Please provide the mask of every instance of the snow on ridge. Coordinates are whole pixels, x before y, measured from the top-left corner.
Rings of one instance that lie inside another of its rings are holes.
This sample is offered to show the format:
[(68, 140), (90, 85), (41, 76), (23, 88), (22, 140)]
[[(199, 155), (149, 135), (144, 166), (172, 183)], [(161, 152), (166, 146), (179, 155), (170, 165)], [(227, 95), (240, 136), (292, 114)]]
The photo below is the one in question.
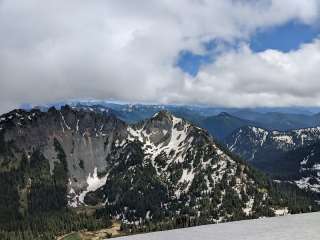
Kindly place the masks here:
[(270, 133), (266, 131), (263, 133), (263, 137), (261, 141), (260, 146), (262, 146), (266, 141), (267, 137), (269, 134)]
[(234, 141), (230, 147), (228, 146), (231, 152), (232, 151), (233, 151), (237, 148), (235, 148), (238, 142), (242, 132), (244, 131), (240, 128), (238, 132), (236, 134), (235, 140)]
[(277, 136), (272, 136), (272, 139), (278, 142), (286, 144), (294, 145), (293, 137), (289, 135), (275, 135)]
[[(183, 120), (172, 115), (172, 119), (171, 128), (168, 133), (167, 129), (161, 132), (164, 136), (170, 133), (170, 139), (167, 144), (165, 142), (159, 145), (155, 145), (150, 139), (150, 135), (154, 134), (155, 132), (147, 134), (143, 125), (140, 129), (135, 129), (129, 126), (127, 129), (128, 133), (129, 133), (128, 140), (132, 140), (136, 139), (143, 143), (144, 143), (144, 148), (146, 155), (148, 155), (153, 162), (156, 157), (163, 152), (168, 156), (171, 151), (174, 150), (175, 154), (171, 159), (179, 162), (183, 161), (182, 156), (177, 156), (180, 149), (183, 149), (186, 145), (191, 143), (186, 141), (188, 129), (189, 129), (190, 125), (189, 123), (183, 123), (183, 130), (178, 130), (175, 125), (182, 123)], [(156, 131), (158, 130), (153, 130)]]
[(63, 115), (60, 110), (59, 112), (60, 114), (63, 122), (65, 126), (68, 130), (71, 130), (71, 127), (67, 124)]
[[(282, 147), (284, 145), (288, 145), (293, 147), (297, 146), (304, 145), (306, 141), (312, 141), (318, 139), (320, 139), (320, 127), (308, 128), (299, 129), (295, 130), (287, 131), (277, 131), (275, 130), (270, 132), (264, 129), (256, 127), (249, 127), (256, 137), (260, 139), (259, 142), (261, 147), (266, 141), (268, 136), (274, 141), (279, 144), (279, 147)], [(230, 149), (233, 150), (237, 141), (238, 135), (235, 140), (234, 144), (231, 145)], [(241, 131), (237, 133), (240, 135)]]
[(178, 130), (175, 126), (183, 121), (181, 120), (183, 119), (177, 118), (173, 116), (172, 123), (171, 133), (171, 137), (169, 142), (166, 146), (166, 151), (165, 151), (167, 154), (168, 155), (171, 150), (175, 150), (176, 153), (174, 157), (173, 157), (177, 162), (181, 162), (183, 161), (182, 156), (178, 157), (177, 156), (177, 151), (179, 150), (179, 146), (181, 146), (184, 141), (185, 143), (185, 141), (187, 137), (187, 132), (190, 125), (188, 123), (184, 124), (184, 128), (182, 130)]
[[(188, 149), (192, 146), (193, 137), (190, 130), (194, 126), (180, 118), (170, 115), (171, 122), (168, 129), (164, 130), (153, 126), (149, 129), (147, 129), (148, 125), (148, 121), (141, 125), (128, 125), (127, 130), (128, 135), (124, 142), (120, 143), (120, 140), (116, 140), (115, 145), (120, 146), (131, 141), (137, 140), (143, 143), (143, 150), (145, 154), (145, 160), (150, 161), (155, 168), (158, 175), (161, 175), (163, 171), (166, 171), (171, 164), (184, 162)], [(228, 169), (230, 172), (228, 176), (235, 175), (235, 162), (216, 145), (213, 143), (207, 142), (216, 150), (214, 155), (211, 160), (216, 157), (222, 160), (218, 162), (219, 168), (211, 177), (215, 183), (219, 182), (227, 169), (227, 162), (231, 163)], [(182, 192), (187, 192), (193, 182), (195, 175), (193, 167), (190, 169), (182, 169), (182, 175), (178, 181), (175, 190), (175, 195), (178, 199)], [(163, 154), (167, 156), (168, 160), (164, 166), (158, 166), (155, 161), (157, 156), (159, 156)], [(201, 166), (204, 170), (207, 168), (211, 161), (202, 162)], [(211, 184), (208, 180), (208, 176), (205, 175), (208, 189), (211, 190)], [(159, 142), (156, 140), (156, 144), (153, 140), (155, 136), (156, 139), (158, 135), (160, 140), (164, 136), (164, 140)]]
[[(147, 134), (143, 125), (141, 128), (137, 129), (130, 127), (127, 129), (129, 133), (128, 140), (138, 139), (140, 141), (144, 143), (144, 150), (148, 160), (150, 159), (156, 170), (159, 175), (169, 167), (173, 162), (180, 163), (184, 161), (186, 156), (187, 151), (192, 144), (193, 136), (189, 136), (190, 128), (192, 125), (180, 118), (171, 115), (171, 129), (169, 129), (164, 132), (162, 131), (163, 136), (167, 135), (167, 139), (163, 142), (157, 145), (152, 142), (149, 136), (153, 134), (158, 130), (154, 129), (155, 132)], [(175, 192), (176, 197), (179, 197), (181, 193), (187, 191), (191, 185), (195, 176), (193, 168), (191, 169), (183, 169), (182, 176), (178, 181), (178, 185)], [(161, 171), (156, 165), (155, 162), (156, 157), (161, 154), (170, 155), (169, 160), (163, 168)], [(225, 161), (231, 161), (227, 155), (225, 155), (223, 151), (213, 144), (214, 149), (215, 148), (217, 156), (224, 158), (220, 165), (221, 167), (221, 171), (226, 168), (227, 164), (226, 165)], [(218, 171), (217, 176), (213, 176), (213, 178), (217, 178), (218, 181), (222, 177), (222, 173)], [(210, 161), (205, 162), (201, 167), (206, 168)], [(183, 186), (183, 183), (187, 183), (187, 186)], [(209, 183), (207, 188), (210, 188)]]
[(17, 110), (14, 110), (14, 111), (7, 114), (1, 115), (0, 119), (0, 123), (6, 122), (6, 121), (10, 120), (14, 120), (16, 124), (17, 125), (21, 126), (24, 125), (24, 122), (22, 121), (27, 120), (32, 121), (36, 114), (35, 112), (31, 113), (31, 112), (24, 111), (21, 113), (15, 111)]
[(316, 126), (318, 127), (305, 128), (293, 130), (293, 132), (297, 134), (298, 135), (300, 135), (304, 133), (319, 133), (320, 131), (320, 126)]
[(309, 155), (303, 159), (300, 163), (300, 165), (306, 165), (310, 157), (310, 155)]
[(257, 144), (261, 146), (263, 146), (263, 145), (266, 141), (267, 137), (269, 134), (270, 133), (266, 130), (262, 128), (256, 127), (250, 127), (254, 134), (255, 134), (256, 138), (257, 138), (261, 139), (257, 141)]
[(300, 179), (301, 180), (295, 181), (295, 182), (298, 187), (302, 189), (307, 189), (317, 193), (320, 193), (320, 184), (310, 184), (311, 177), (304, 177)]
[(248, 127), (256, 134), (265, 133), (263, 132), (268, 132), (268, 131), (262, 128), (257, 127), (253, 126)]
[(277, 131), (273, 131), (272, 134), (274, 135), (274, 139), (289, 145), (304, 145), (306, 141), (311, 141), (315, 140), (320, 139), (320, 127), (314, 127), (312, 128), (303, 128), (285, 132), (286, 131), (281, 132)]
[[(266, 141), (268, 136), (269, 136), (269, 132), (266, 130), (262, 128), (252, 126), (248, 126), (248, 129), (253, 133), (253, 137), (251, 134), (250, 136), (250, 140), (253, 141), (253, 145), (262, 147)], [(241, 135), (243, 132), (244, 131), (240, 128), (236, 134), (234, 141), (231, 145), (229, 143), (228, 149), (229, 147), (230, 151), (234, 151), (237, 149), (237, 145), (242, 143), (239, 141), (242, 135)]]
[(79, 130), (79, 121), (81, 120), (77, 119), (76, 128), (76, 132), (80, 131)]
[[(306, 144), (310, 144), (314, 142), (320, 138), (320, 127), (308, 128), (286, 131), (268, 131), (259, 127), (249, 126), (250, 132), (248, 133), (244, 132), (243, 133), (241, 127), (238, 132), (234, 133), (233, 138), (233, 142), (228, 144), (228, 148), (232, 151), (235, 151), (241, 144), (240, 138), (241, 139), (244, 133), (249, 135), (244, 137), (248, 137), (248, 141), (254, 146), (258, 148), (264, 146), (266, 142), (270, 143), (270, 141), (274, 143), (276, 148), (288, 150), (305, 145)], [(258, 149), (253, 149), (252, 159), (254, 156), (254, 152), (258, 152)]]
[(128, 135), (128, 140), (134, 141), (132, 140), (138, 139), (139, 141), (143, 142), (143, 139), (141, 134), (142, 130), (142, 128), (140, 129), (135, 129), (130, 126), (128, 126), (127, 130), (129, 134)]
[(179, 181), (177, 182), (182, 183), (186, 181), (189, 182), (193, 180), (194, 176), (194, 174), (193, 169), (189, 170), (187, 169), (183, 169), (183, 173)]

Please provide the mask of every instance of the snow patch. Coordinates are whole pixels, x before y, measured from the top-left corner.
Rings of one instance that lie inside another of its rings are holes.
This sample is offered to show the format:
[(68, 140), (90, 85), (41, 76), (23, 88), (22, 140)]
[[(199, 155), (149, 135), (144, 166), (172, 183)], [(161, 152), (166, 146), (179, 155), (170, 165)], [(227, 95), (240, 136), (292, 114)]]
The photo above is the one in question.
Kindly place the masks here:
[(306, 189), (317, 193), (320, 193), (320, 184), (310, 184), (309, 182), (311, 178), (312, 177), (304, 177), (300, 179), (301, 180), (295, 181), (295, 182), (298, 187), (302, 189)]
[(78, 118), (76, 125), (76, 132), (80, 131), (79, 130), (79, 122), (80, 120)]
[(246, 206), (247, 207), (243, 208), (243, 212), (247, 215), (245, 216), (249, 216), (252, 212), (252, 210), (254, 202), (254, 198), (250, 198), (248, 202), (247, 201)]
[[(82, 191), (79, 195), (77, 195), (70, 201), (71, 205), (69, 204), (71, 206), (76, 206), (83, 205), (84, 203), (84, 199), (87, 193), (90, 192), (95, 191), (101, 187), (105, 184), (108, 176), (108, 174), (101, 178), (98, 177), (97, 168), (95, 166), (93, 174), (89, 173), (89, 174), (86, 181), (87, 182), (87, 186), (86, 190)], [(76, 192), (71, 188), (69, 192), (71, 194)]]
[(283, 216), (288, 215), (289, 211), (287, 207), (286, 208), (280, 209), (278, 209), (274, 210), (274, 214), (277, 216)]
[(279, 135), (277, 136), (273, 136), (272, 138), (276, 141), (281, 142), (287, 144), (293, 145), (294, 143), (292, 137), (293, 136), (285, 135)]
[(62, 113), (60, 112), (61, 117), (63, 122), (65, 126), (68, 130), (71, 130), (71, 127), (68, 125), (67, 124), (64, 117)]

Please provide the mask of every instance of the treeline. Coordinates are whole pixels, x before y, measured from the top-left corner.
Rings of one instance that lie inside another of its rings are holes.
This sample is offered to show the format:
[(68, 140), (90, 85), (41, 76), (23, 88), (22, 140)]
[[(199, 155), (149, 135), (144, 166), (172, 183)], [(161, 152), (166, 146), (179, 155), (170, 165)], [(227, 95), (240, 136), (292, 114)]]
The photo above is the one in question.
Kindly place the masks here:
[[(122, 222), (120, 230), (128, 234), (147, 233), (147, 232), (162, 231), (183, 228), (199, 226), (209, 224), (213, 224), (218, 223), (204, 215), (200, 216), (181, 215), (177, 215), (171, 218), (167, 218), (161, 221), (143, 220), (137, 223), (132, 223)], [(242, 215), (241, 217), (236, 217), (229, 219), (222, 220), (221, 222), (226, 222), (240, 220), (249, 219), (253, 219), (253, 216), (246, 216)]]
[(210, 224), (213, 222), (208, 221), (208, 219), (204, 217), (194, 217), (186, 215), (182, 215), (180, 216), (176, 216), (169, 219), (164, 220), (155, 222), (156, 221), (148, 220), (143, 220), (138, 223), (132, 224), (134, 223), (128, 223), (124, 222), (121, 224), (120, 231), (130, 234), (142, 233), (158, 231), (170, 230), (179, 228), (183, 228), (196, 226), (208, 224)]
[(300, 189), (295, 185), (291, 183), (285, 182), (271, 182), (270, 185), (271, 194), (274, 202), (271, 202), (271, 204), (276, 204), (282, 207), (287, 207), (291, 214), (304, 213), (309, 212), (320, 211), (320, 206), (316, 201), (320, 196), (312, 192)]
[(108, 217), (100, 216), (99, 219), (96, 215), (80, 214), (74, 213), (76, 212), (65, 210), (67, 211), (56, 211), (50, 212), (43, 214), (39, 214), (32, 216), (28, 216), (22, 219), (11, 220), (6, 223), (2, 222), (0, 229), (0, 240), (52, 240), (59, 236), (75, 231), (84, 230), (92, 231), (100, 229), (109, 227), (111, 226), (111, 222)]

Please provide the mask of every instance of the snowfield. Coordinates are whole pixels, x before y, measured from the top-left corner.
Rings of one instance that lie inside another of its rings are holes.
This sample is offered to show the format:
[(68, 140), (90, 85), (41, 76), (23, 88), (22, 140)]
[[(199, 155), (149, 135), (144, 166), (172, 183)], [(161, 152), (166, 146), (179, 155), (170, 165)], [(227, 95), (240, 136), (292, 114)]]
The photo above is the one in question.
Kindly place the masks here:
[(295, 215), (290, 215), (279, 217), (258, 219), (210, 225), (181, 229), (159, 232), (143, 234), (117, 238), (120, 240), (172, 240), (199, 240), (197, 239), (206, 240), (311, 240), (320, 239), (320, 229), (319, 225), (320, 219), (320, 212), (316, 213)]

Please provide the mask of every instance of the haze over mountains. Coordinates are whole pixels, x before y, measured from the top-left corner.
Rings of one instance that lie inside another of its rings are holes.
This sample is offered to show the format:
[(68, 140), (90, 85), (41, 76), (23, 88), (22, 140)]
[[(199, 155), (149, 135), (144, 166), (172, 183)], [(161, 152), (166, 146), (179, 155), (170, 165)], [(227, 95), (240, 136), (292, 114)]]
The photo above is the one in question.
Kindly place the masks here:
[[(36, 107), (45, 110), (51, 106), (60, 107), (66, 104), (80, 109), (84, 109), (101, 112), (110, 111), (119, 118), (126, 122), (131, 123), (137, 122), (151, 117), (160, 110), (167, 110), (173, 113), (178, 117), (182, 117), (208, 130), (213, 135), (221, 141), (232, 132), (237, 129), (244, 126), (255, 126), (271, 130), (278, 130), (282, 131), (302, 128), (312, 127), (320, 125), (320, 108), (300, 108), (296, 107), (290, 108), (257, 108), (253, 109), (225, 108), (185, 105), (164, 105), (132, 104), (124, 104), (93, 100), (87, 101), (83, 100), (81, 101), (70, 101), (50, 104)], [(28, 107), (24, 109), (30, 109)]]

